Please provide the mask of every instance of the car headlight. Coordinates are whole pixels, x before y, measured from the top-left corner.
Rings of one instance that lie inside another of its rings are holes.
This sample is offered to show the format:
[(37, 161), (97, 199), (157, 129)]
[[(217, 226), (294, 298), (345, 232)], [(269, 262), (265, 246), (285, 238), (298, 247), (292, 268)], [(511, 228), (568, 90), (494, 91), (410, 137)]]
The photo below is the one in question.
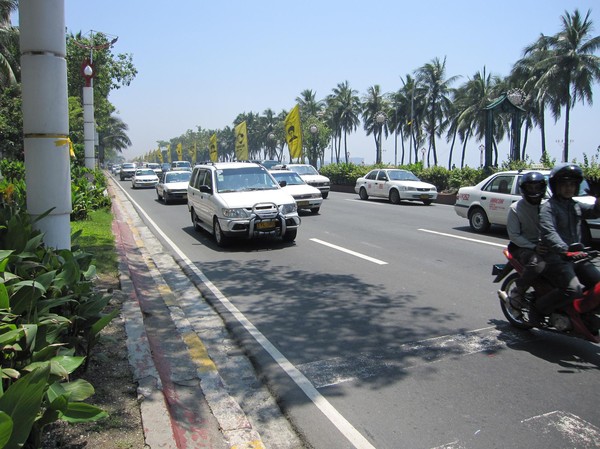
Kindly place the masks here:
[(284, 215), (286, 215), (292, 213), (297, 212), (297, 206), (295, 202), (291, 204), (284, 204), (280, 206), (279, 207), (280, 212)]
[(310, 196), (313, 198), (320, 198), (322, 197), (321, 193), (315, 193)]
[(222, 215), (227, 218), (249, 218), (249, 214), (248, 213), (244, 208), (234, 208), (230, 209), (226, 208), (222, 208)]

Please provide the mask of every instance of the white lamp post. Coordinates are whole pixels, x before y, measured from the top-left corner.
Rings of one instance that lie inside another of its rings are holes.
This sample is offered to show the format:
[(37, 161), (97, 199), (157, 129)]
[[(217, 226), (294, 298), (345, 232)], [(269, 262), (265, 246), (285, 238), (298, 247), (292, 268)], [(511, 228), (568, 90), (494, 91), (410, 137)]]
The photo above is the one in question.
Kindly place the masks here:
[(480, 167), (483, 167), (484, 153), (485, 147), (482, 143), (479, 147), (480, 153)]
[(387, 118), (384, 112), (380, 111), (375, 115), (375, 119), (379, 126), (379, 142), (377, 150), (376, 161), (377, 164), (380, 164), (382, 161), (382, 142), (383, 124)]

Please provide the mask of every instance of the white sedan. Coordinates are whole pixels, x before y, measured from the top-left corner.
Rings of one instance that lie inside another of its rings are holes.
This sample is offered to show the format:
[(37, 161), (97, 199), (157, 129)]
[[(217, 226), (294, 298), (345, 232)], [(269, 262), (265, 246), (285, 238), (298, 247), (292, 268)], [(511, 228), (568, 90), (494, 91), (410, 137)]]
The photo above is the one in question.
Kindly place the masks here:
[(323, 199), (322, 195), (320, 190), (307, 184), (296, 172), (289, 170), (271, 170), (270, 173), (282, 187), (286, 191), (291, 194), (296, 202), (298, 209), (307, 209), (311, 211), (311, 213), (316, 214), (319, 212)]
[(134, 189), (144, 187), (153, 187), (160, 181), (154, 170), (147, 168), (143, 169), (137, 169), (131, 179), (132, 187)]
[(430, 205), (437, 197), (437, 188), (433, 185), (422, 181), (411, 172), (406, 170), (396, 169), (373, 169), (365, 176), (357, 179), (354, 192), (358, 193), (361, 199), (366, 200), (370, 197), (383, 198), (389, 199), (393, 204), (399, 204), (402, 200), (413, 201), (421, 201), (426, 205)]
[(177, 171), (169, 171), (165, 173), (161, 181), (155, 186), (158, 200), (163, 200), (166, 205), (173, 200), (181, 200), (183, 201), (187, 199), (187, 188), (191, 176), (191, 172), (186, 170), (179, 170)]
[[(542, 174), (548, 179), (550, 171), (542, 169), (538, 170), (515, 170), (498, 172), (488, 177), (474, 186), (460, 188), (457, 194), (457, 198), (454, 207), (456, 214), (469, 220), (469, 224), (472, 230), (478, 233), (488, 232), (491, 225), (506, 226), (510, 205), (521, 198), (519, 186), (521, 176), (530, 171), (536, 171)], [(583, 240), (588, 243), (592, 240), (600, 239), (600, 219), (587, 220), (583, 230)], [(584, 181), (581, 186), (579, 196), (575, 197), (576, 201), (592, 204), (596, 199), (586, 194), (587, 183)], [(550, 197), (551, 193), (548, 187), (546, 198)]]

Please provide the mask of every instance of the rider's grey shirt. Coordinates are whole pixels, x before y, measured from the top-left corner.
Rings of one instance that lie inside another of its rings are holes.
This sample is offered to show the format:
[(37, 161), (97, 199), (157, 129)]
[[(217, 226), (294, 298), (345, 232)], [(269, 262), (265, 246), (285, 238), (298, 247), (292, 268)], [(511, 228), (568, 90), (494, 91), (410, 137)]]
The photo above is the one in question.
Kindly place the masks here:
[(540, 206), (531, 204), (524, 199), (522, 199), (514, 203), (512, 203), (508, 213), (507, 222), (507, 231), (511, 242), (521, 248), (527, 248), (534, 249), (539, 241), (539, 214)]

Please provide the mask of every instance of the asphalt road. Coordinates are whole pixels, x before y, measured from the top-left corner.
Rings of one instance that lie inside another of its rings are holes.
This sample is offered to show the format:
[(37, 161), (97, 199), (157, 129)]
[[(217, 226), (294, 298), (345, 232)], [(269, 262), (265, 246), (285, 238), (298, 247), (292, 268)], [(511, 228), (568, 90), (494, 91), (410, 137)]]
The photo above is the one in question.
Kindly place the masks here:
[(302, 215), (302, 224), (294, 245), (274, 241), (242, 242), (224, 250), (217, 247), (209, 234), (194, 232), (185, 204), (164, 205), (156, 200), (155, 190), (131, 190), (129, 181), (119, 182), (158, 227), (218, 289), (226, 301), (215, 305), (251, 354), (290, 419), (309, 444), (316, 448), (330, 449), (354, 447), (446, 449), (497, 448), (600, 448), (600, 418), (597, 389), (600, 364), (600, 348), (587, 342), (539, 331), (524, 332), (511, 329), (500, 311), (491, 274), (492, 264), (504, 261), (501, 250), (508, 240), (502, 228), (485, 235), (472, 234), (466, 221), (458, 217), (451, 206), (361, 201), (355, 195), (332, 192), (317, 215)]

